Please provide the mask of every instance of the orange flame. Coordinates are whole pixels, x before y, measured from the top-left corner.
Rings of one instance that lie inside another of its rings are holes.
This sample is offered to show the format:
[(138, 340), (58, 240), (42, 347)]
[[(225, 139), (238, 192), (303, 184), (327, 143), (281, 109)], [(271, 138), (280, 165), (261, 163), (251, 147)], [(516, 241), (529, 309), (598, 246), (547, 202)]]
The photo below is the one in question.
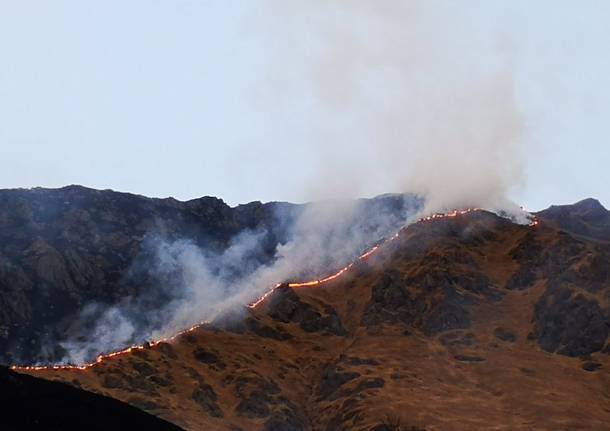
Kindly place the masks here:
[[(163, 342), (170, 342), (180, 336), (193, 331), (210, 322), (211, 321), (204, 321), (187, 329), (181, 331), (169, 337), (161, 339), (140, 345), (131, 346), (122, 350), (106, 354), (99, 355), (94, 362), (77, 365), (64, 364), (46, 365), (22, 366), (12, 365), (10, 368), (14, 370), (27, 371), (50, 370), (85, 370), (106, 361), (137, 350), (144, 350), (148, 346), (153, 347)], [(339, 270), (338, 272), (324, 278), (302, 282), (284, 283), (279, 283), (262, 295), (259, 299), (248, 305), (249, 308), (254, 309), (266, 300), (277, 289), (283, 286), (287, 286), (291, 288), (295, 288), (319, 286), (329, 282), (338, 278), (347, 272), (356, 264), (367, 259), (384, 246), (398, 238), (403, 229), (387, 239), (381, 244), (373, 247), (361, 255), (355, 260)], [(473, 209), (456, 210), (443, 214), (433, 214), (420, 219), (415, 223), (423, 223), (446, 218), (451, 218), (481, 210), (478, 208), (471, 208)], [(539, 224), (538, 218), (534, 217), (529, 225), (533, 227)]]
[[(400, 231), (395, 234), (386, 240), (380, 245), (376, 245), (361, 255), (355, 260), (335, 273), (322, 279), (308, 281), (295, 283), (288, 283), (287, 286), (292, 288), (296, 288), (318, 286), (334, 280), (338, 278), (350, 269), (358, 262), (365, 260), (379, 250), (381, 246), (383, 246), (399, 237)], [(456, 210), (443, 214), (435, 214), (419, 219), (416, 223), (421, 223), (439, 219), (455, 217), (475, 211), (480, 210), (477, 208), (472, 209)], [(266, 293), (260, 298), (248, 306), (251, 308), (255, 308), (273, 293), (278, 287), (283, 285), (280, 283)]]

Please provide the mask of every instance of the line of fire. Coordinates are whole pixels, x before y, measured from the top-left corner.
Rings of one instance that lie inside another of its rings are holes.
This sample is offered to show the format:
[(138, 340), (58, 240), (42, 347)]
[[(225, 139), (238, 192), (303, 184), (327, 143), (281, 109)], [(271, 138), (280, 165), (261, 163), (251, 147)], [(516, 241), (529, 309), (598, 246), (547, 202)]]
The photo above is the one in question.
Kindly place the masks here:
[[(79, 365), (69, 364), (31, 365), (26, 366), (20, 365), (14, 365), (10, 368), (17, 371), (50, 370), (85, 370), (103, 362), (138, 350), (144, 350), (164, 342), (170, 342), (180, 336), (193, 331), (210, 322), (211, 321), (203, 321), (177, 333), (169, 337), (145, 343), (141, 345), (134, 345), (118, 351), (99, 355), (94, 362)], [(379, 244), (374, 246), (365, 252), (356, 259), (335, 273), (324, 278), (301, 282), (285, 282), (276, 284), (273, 288), (269, 290), (258, 299), (247, 306), (253, 310), (262, 303), (279, 288), (297, 288), (321, 286), (340, 277), (346, 273), (359, 262), (366, 260), (381, 248), (400, 237), (400, 233), (407, 227), (405, 226), (398, 232), (385, 240)], [(478, 211), (483, 210), (479, 208), (471, 208), (473, 209), (456, 210), (446, 213), (439, 213), (430, 215), (420, 219), (415, 223), (423, 223), (443, 219), (456, 217)], [(538, 225), (539, 221), (535, 216), (530, 219), (529, 227), (533, 227)]]

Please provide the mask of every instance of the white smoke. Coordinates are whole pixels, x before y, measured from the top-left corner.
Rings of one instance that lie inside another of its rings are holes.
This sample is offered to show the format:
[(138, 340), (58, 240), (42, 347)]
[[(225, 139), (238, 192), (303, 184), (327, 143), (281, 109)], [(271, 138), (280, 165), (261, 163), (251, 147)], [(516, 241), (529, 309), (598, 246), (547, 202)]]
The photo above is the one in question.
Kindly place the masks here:
[[(290, 226), (288, 240), (277, 244), (273, 258), (265, 262), (260, 262), (261, 246), (269, 232), (245, 230), (233, 238), (228, 246), (221, 252), (198, 246), (186, 239), (170, 240), (159, 237), (151, 241), (145, 241), (142, 255), (147, 257), (136, 265), (154, 280), (158, 281), (137, 296), (124, 297), (117, 305), (89, 304), (67, 332), (72, 336), (60, 343), (65, 351), (64, 363), (81, 363), (90, 361), (100, 353), (118, 350), (126, 346), (169, 337), (179, 331), (217, 316), (222, 312), (236, 310), (255, 300), (279, 282), (310, 280), (324, 277), (345, 265), (382, 238), (394, 233), (417, 215), (423, 206), (420, 200), (412, 196), (389, 196), (371, 201), (332, 201), (309, 204), (303, 207), (298, 216)], [(276, 217), (281, 218), (286, 215), (279, 213)]]
[(260, 87), (258, 102), (264, 100), (276, 126), (285, 125), (285, 134), (277, 138), (297, 148), (306, 147), (309, 154), (317, 155), (315, 171), (304, 179), (303, 186), (313, 198), (366, 194), (392, 190), (420, 193), (427, 197), (427, 212), (469, 207), (480, 207), (494, 210), (515, 208), (509, 198), (524, 182), (523, 118), (514, 95), (510, 32), (503, 26), (503, 8), (491, 7), (483, 1), (463, 2), (426, 0), (348, 1), (295, 1), (267, 0), (265, 9), (253, 20), (255, 29), (267, 35), (266, 46), (270, 47), (268, 75)]
[[(359, 0), (345, 1), (267, 0), (249, 24), (249, 29), (264, 34), (269, 64), (266, 78), (258, 84), (256, 100), (262, 110), (268, 112), (277, 147), (286, 144), (293, 160), (273, 171), (273, 181), (281, 186), (281, 178), (291, 178), (298, 163), (305, 196), (317, 199), (355, 196), (393, 190), (412, 192), (426, 196), (425, 213), (472, 207), (524, 216), (510, 200), (511, 192), (524, 182), (523, 143), (524, 122), (514, 95), (509, 40), (501, 28), (501, 9), (480, 21), (477, 11), (485, 2), (415, 1), (389, 0), (378, 2)], [(244, 232), (223, 252), (214, 254), (187, 241), (157, 242), (151, 271), (169, 284), (163, 294), (168, 296), (167, 305), (156, 312), (158, 325), (135, 329), (129, 337), (136, 339), (162, 337), (212, 316), (234, 303), (244, 304), (277, 283), (292, 278), (324, 276), (328, 270), (344, 264), (367, 247), (408, 220), (406, 212), (399, 221), (380, 213), (377, 229), (350, 228), (354, 222), (354, 205), (329, 203), (313, 205), (299, 218), (289, 242), (278, 245), (273, 261), (258, 265), (246, 257), (255, 254), (266, 232)], [(119, 324), (118, 339), (103, 339), (106, 345), (95, 344), (99, 350), (110, 350), (123, 344), (140, 306), (131, 299), (110, 313)], [(82, 348), (89, 344), (65, 344), (72, 358), (83, 358)], [(115, 334), (116, 328), (104, 318), (97, 333)], [(234, 277), (235, 270), (250, 265), (241, 277)], [(310, 155), (303, 161), (298, 154)]]
[[(72, 326), (69, 330), (74, 336), (64, 341), (59, 344), (69, 353), (61, 362), (75, 364), (82, 364), (90, 361), (102, 352), (125, 347), (132, 343), (136, 334), (136, 330), (129, 315), (125, 313), (123, 308), (116, 306), (109, 306), (97, 303), (89, 303), (83, 308), (77, 321), (72, 322)], [(91, 330), (84, 333), (79, 326), (81, 322), (87, 322), (95, 319)]]

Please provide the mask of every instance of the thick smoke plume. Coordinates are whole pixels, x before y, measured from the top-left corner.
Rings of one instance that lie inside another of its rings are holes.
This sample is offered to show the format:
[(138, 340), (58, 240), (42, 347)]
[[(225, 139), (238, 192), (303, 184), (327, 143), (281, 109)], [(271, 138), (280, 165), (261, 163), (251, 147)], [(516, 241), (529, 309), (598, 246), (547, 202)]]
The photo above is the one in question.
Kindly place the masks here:
[[(518, 213), (510, 202), (511, 192), (522, 183), (524, 170), (521, 145), (524, 123), (514, 96), (509, 39), (502, 32), (501, 10), (496, 17), (487, 9), (484, 20), (476, 19), (477, 3), (390, 0), (384, 1), (296, 1), (264, 0), (265, 5), (246, 27), (251, 31), (266, 35), (263, 47), (269, 53), (267, 75), (257, 86), (256, 101), (269, 115), (273, 140), (289, 145), (291, 161), (274, 169), (274, 184), (283, 184), (282, 178), (300, 178), (305, 197), (316, 199), (344, 198), (393, 190), (426, 196), (425, 213), (471, 207)], [(165, 336), (212, 316), (234, 304), (244, 304), (284, 279), (322, 276), (350, 260), (365, 248), (404, 224), (415, 211), (406, 211), (398, 217), (382, 213), (375, 215), (373, 228), (360, 225), (354, 205), (329, 203), (310, 206), (293, 225), (289, 240), (278, 244), (272, 260), (260, 263), (260, 245), (270, 233), (263, 231), (243, 231), (223, 253), (211, 253), (185, 240), (169, 242), (160, 237), (148, 243), (150, 276), (161, 281), (160, 288), (147, 296), (126, 299), (111, 309), (99, 309), (95, 340), (73, 338), (63, 344), (69, 353), (67, 360), (82, 362), (98, 352), (121, 347), (126, 343)], [(164, 299), (164, 307), (150, 310), (150, 295)]]
[(477, 207), (492, 209), (515, 209), (509, 201), (511, 193), (523, 183), (524, 167), (522, 140), (524, 121), (514, 97), (510, 39), (503, 29), (502, 7), (490, 7), (489, 2), (414, 1), (390, 0), (379, 2), (361, 0), (320, 2), (267, 0), (267, 8), (254, 20), (262, 25), (254, 27), (268, 36), (267, 45), (275, 47), (269, 56), (269, 72), (261, 93), (276, 124), (285, 124), (287, 136), (281, 138), (297, 147), (306, 146), (311, 154), (317, 155), (316, 170), (303, 181), (311, 197), (331, 197), (337, 195), (359, 195), (390, 190), (415, 192), (426, 195), (428, 212), (454, 208)]

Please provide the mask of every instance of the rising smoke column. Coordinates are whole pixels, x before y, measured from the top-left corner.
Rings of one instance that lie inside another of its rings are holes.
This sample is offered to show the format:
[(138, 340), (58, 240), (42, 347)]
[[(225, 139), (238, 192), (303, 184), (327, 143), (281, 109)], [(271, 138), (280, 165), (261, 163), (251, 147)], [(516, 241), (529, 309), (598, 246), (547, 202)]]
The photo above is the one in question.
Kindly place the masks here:
[(261, 95), (276, 127), (286, 126), (280, 140), (291, 143), (298, 152), (305, 146), (315, 167), (302, 185), (308, 196), (316, 198), (377, 193), (389, 190), (416, 192), (427, 195), (427, 212), (470, 207), (511, 210), (516, 209), (509, 199), (512, 192), (524, 183), (523, 119), (514, 94), (510, 31), (503, 27), (503, 9), (485, 2), (417, 1), (390, 0), (379, 2), (360, 0), (319, 2), (266, 0), (266, 9), (253, 18), (253, 28), (267, 36), (265, 47), (270, 47), (267, 73), (261, 81)]
[[(332, 1), (328, 2), (264, 0), (265, 6), (248, 26), (268, 36), (265, 44), (269, 65), (258, 87), (260, 109), (268, 111), (276, 144), (292, 146), (297, 154), (308, 153), (306, 160), (292, 160), (273, 172), (275, 184), (291, 176), (296, 168), (307, 172), (301, 187), (308, 198), (342, 198), (392, 190), (417, 192), (426, 196), (425, 213), (470, 207), (514, 211), (509, 199), (511, 190), (523, 181), (521, 137), (525, 126), (514, 95), (509, 40), (501, 32), (501, 17), (487, 14), (485, 20), (477, 19), (475, 2), (466, 7), (456, 2), (414, 1)], [(235, 266), (244, 250), (256, 246), (256, 232), (243, 238), (228, 255), (212, 256), (184, 241), (159, 244), (155, 252), (160, 277), (178, 273), (173, 296), (164, 309), (158, 311), (160, 323), (133, 331), (134, 340), (171, 334), (232, 304), (243, 304), (279, 281), (343, 264), (347, 257), (356, 255), (364, 245), (380, 240), (380, 232), (369, 232), (361, 238), (353, 233), (333, 228), (339, 222), (350, 224), (349, 209), (339, 207), (302, 217), (296, 224), (294, 239), (278, 246), (274, 262), (254, 268), (246, 277), (228, 282), (220, 272), (209, 270), (211, 261), (228, 261), (227, 266)], [(132, 332), (131, 317), (142, 312), (137, 301), (126, 301), (124, 305), (104, 315), (118, 316), (125, 334)], [(82, 347), (91, 348), (87, 341), (83, 344), (64, 344), (72, 356), (82, 357)], [(113, 332), (113, 327), (96, 328), (97, 333)], [(317, 220), (334, 222), (327, 226)]]

